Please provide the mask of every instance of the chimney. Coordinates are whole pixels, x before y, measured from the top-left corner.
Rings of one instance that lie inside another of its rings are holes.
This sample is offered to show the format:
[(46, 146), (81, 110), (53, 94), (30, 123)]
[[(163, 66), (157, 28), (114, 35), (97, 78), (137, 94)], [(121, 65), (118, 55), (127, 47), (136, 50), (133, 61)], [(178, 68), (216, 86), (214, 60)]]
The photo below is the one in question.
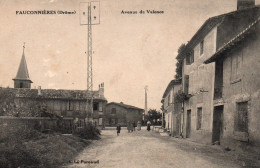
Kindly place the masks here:
[(42, 95), (41, 94), (41, 86), (38, 86), (38, 96)]
[(237, 0), (237, 10), (238, 10), (254, 7), (255, 5), (255, 0)]
[(99, 86), (99, 97), (104, 97), (104, 83), (101, 83)]

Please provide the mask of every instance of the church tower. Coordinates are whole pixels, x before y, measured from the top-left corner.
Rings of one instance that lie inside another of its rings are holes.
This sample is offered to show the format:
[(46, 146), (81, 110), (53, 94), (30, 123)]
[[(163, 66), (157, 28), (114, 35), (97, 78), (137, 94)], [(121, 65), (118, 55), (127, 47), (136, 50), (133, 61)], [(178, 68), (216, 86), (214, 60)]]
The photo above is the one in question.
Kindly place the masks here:
[(16, 77), (12, 80), (14, 80), (14, 88), (31, 88), (31, 83), (34, 83), (30, 80), (28, 71), (25, 57), (24, 53), (25, 45), (24, 43), (23, 49), (23, 53), (20, 64), (18, 70)]

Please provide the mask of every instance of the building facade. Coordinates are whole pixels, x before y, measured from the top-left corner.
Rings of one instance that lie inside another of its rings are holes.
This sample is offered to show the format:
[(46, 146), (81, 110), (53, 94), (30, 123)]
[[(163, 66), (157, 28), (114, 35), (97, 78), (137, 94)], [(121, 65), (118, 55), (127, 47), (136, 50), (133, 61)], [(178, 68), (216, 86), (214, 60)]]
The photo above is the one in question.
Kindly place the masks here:
[(207, 64), (212, 62), (216, 63), (214, 90), (215, 90), (214, 97), (213, 131), (213, 136), (212, 134), (213, 141), (220, 141), (222, 144), (231, 146), (243, 142), (248, 142), (255, 145), (260, 146), (260, 132), (259, 134), (260, 124), (259, 122), (260, 116), (259, 112), (260, 108), (259, 101), (260, 103), (260, 59), (259, 55), (260, 51), (260, 16), (257, 19), (246, 27), (232, 39), (224, 45), (211, 57), (204, 62)]
[(209, 144), (218, 141), (215, 137), (215, 118), (220, 116), (215, 116), (214, 109), (214, 95), (216, 91), (215, 87), (215, 76), (216, 66), (215, 62), (209, 62), (208, 64), (204, 64), (205, 61), (210, 58), (227, 43), (243, 31), (246, 27), (254, 22), (260, 15), (260, 6), (254, 6), (254, 3), (250, 3), (249, 7), (242, 7), (243, 3), (238, 3), (238, 10), (236, 11), (209, 18), (201, 27), (187, 44), (184, 50), (179, 54), (183, 57), (182, 82), (183, 92), (187, 95), (188, 99), (184, 103), (184, 130), (183, 128), (184, 137), (193, 139), (193, 140)]
[(180, 136), (181, 132), (181, 125), (182, 111), (181, 106), (182, 108), (182, 102), (178, 101), (176, 97), (177, 94), (180, 93), (182, 87), (181, 85), (181, 81), (179, 80), (172, 80), (168, 85), (164, 93), (162, 98), (163, 108), (164, 121), (163, 125), (165, 125), (165, 129), (173, 136)]
[(14, 79), (14, 88), (0, 88), (1, 96), (6, 95), (3, 99), (0, 104), (1, 109), (0, 110), (1, 115), (5, 115), (21, 117), (42, 117), (51, 116), (77, 118), (81, 121), (86, 119), (93, 122), (97, 125), (103, 125), (103, 115), (107, 101), (104, 96), (104, 83), (100, 84), (98, 91), (76, 90), (64, 90), (46, 89), (42, 89), (39, 86), (38, 89), (31, 89), (31, 84), (32, 82), (29, 76), (25, 57), (23, 49), (23, 54), (17, 73), (16, 77)]
[(144, 113), (144, 109), (122, 103), (123, 102), (119, 103), (111, 102), (106, 105), (106, 108), (104, 116), (104, 122), (106, 126), (114, 126), (118, 124), (119, 124), (122, 126), (126, 126), (127, 122), (133, 123), (133, 122), (137, 123), (138, 121), (142, 122), (143, 117)]

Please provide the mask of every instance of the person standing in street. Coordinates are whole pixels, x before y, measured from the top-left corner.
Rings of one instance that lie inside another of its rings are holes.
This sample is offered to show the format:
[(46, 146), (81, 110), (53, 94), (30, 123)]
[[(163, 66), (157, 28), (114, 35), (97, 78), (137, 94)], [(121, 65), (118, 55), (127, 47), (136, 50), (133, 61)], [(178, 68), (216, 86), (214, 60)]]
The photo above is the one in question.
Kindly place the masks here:
[(134, 120), (133, 125), (133, 131), (135, 131), (136, 124)]
[(147, 130), (150, 131), (151, 122), (149, 120), (147, 123)]
[(116, 130), (117, 128), (117, 136), (119, 136), (121, 129), (120, 123), (119, 125), (118, 123)]

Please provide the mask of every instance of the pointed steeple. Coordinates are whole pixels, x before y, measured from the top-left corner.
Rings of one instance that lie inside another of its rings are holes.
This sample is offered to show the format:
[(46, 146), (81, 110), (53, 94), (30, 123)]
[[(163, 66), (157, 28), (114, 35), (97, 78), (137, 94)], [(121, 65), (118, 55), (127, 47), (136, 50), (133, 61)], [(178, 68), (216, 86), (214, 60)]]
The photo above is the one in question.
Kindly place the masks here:
[(19, 67), (17, 73), (16, 77), (13, 79), (15, 83), (14, 85), (16, 85), (13, 87), (18, 88), (30, 88), (30, 83), (32, 83), (32, 81), (30, 79), (27, 67), (27, 65), (24, 52), (25, 48), (25, 44), (24, 42), (23, 51), (23, 52)]

